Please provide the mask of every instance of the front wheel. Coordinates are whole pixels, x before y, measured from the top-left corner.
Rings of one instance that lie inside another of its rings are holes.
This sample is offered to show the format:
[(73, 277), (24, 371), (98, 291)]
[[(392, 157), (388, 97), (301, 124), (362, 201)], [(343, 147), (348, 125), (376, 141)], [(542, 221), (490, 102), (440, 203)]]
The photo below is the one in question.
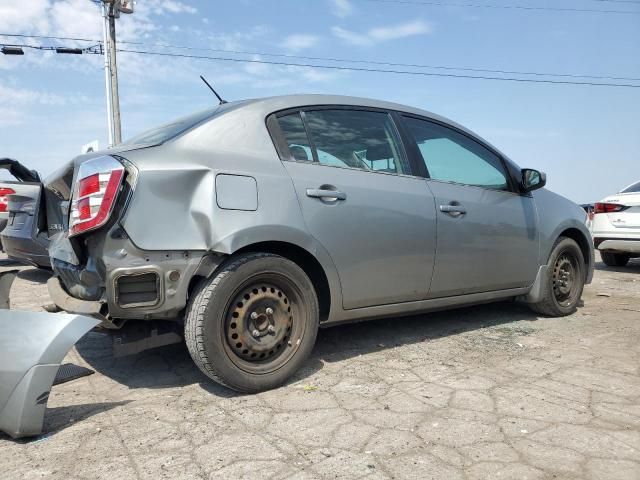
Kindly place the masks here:
[(624, 254), (619, 254), (607, 252), (600, 252), (603, 261), (607, 266), (614, 267), (621, 267), (625, 266), (628, 262), (631, 256)]
[(583, 255), (577, 243), (572, 238), (560, 237), (556, 243), (549, 258), (547, 273), (544, 279), (544, 296), (542, 301), (529, 305), (534, 311), (543, 315), (553, 317), (565, 316), (575, 312), (583, 291), (585, 279), (585, 264)]
[(309, 355), (315, 343), (319, 322), (319, 311), (317, 297), (312, 283), (303, 270), (291, 261), (280, 256), (263, 253), (248, 253), (231, 259), (212, 276), (201, 283), (190, 300), (185, 321), (185, 340), (193, 360), (203, 373), (213, 380), (239, 392), (259, 392), (280, 386), (295, 372)]

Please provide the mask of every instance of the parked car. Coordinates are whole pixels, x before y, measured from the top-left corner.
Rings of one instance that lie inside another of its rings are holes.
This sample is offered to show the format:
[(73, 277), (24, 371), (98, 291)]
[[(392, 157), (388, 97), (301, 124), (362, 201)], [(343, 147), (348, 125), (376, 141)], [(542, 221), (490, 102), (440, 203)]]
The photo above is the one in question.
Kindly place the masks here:
[(209, 377), (238, 391), (253, 392), (280, 386), (297, 370), (313, 348), (318, 327), (363, 319), (407, 315), (458, 306), (518, 298), (543, 315), (562, 316), (575, 312), (584, 286), (592, 278), (593, 250), (581, 207), (545, 189), (545, 174), (532, 169), (521, 169), (493, 146), (463, 127), (426, 111), (386, 102), (340, 96), (300, 95), (228, 103), (178, 120), (136, 137), (117, 148), (80, 157), (61, 171), (54, 190), (71, 192), (70, 216), (62, 234), (53, 237), (50, 252), (55, 275), (48, 284), (51, 297), (63, 310), (100, 316), (105, 324), (116, 327), (128, 319), (166, 319), (184, 323), (185, 342), (196, 364)]
[(604, 263), (609, 266), (625, 266), (631, 258), (640, 258), (640, 181), (630, 185), (614, 195), (609, 196), (595, 204), (592, 230), (595, 247), (599, 250)]
[(24, 263), (45, 267), (50, 267), (46, 238), (38, 238), (39, 227), (46, 229), (46, 222), (38, 221), (39, 209), (41, 205), (40, 198), (42, 186), (38, 172), (29, 169), (16, 160), (5, 158), (0, 160), (0, 169), (6, 170), (15, 180), (0, 181), (0, 239), (3, 249), (11, 259)]
[(16, 160), (5, 158), (0, 160), (0, 168), (7, 170), (10, 175), (14, 177), (16, 181), (0, 181), (0, 239), (2, 246), (8, 257), (19, 262), (46, 268), (50, 267), (48, 251), (48, 230), (45, 216), (39, 212), (43, 204), (41, 197), (43, 190), (41, 180), (38, 172), (29, 169)]

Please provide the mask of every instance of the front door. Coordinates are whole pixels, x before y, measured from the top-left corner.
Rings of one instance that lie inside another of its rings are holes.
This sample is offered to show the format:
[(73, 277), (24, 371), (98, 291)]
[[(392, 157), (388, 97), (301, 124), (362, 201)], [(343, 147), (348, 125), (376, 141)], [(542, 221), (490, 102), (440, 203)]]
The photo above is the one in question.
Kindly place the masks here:
[(348, 309), (418, 300), (426, 297), (433, 270), (436, 238), (434, 198), (424, 186), (424, 179), (414, 176), (403, 149), (392, 117), (388, 112), (338, 108), (306, 109), (277, 117), (289, 154), (284, 163), (293, 180), (306, 224), (311, 234), (330, 253), (338, 272), (342, 290), (344, 308)]
[(403, 117), (407, 130), (416, 142), (417, 149), (428, 170), (427, 188), (434, 197), (437, 214), (437, 255), (429, 298), (440, 297), (524, 287), (532, 284), (536, 276), (539, 243), (534, 199), (529, 195), (521, 195), (513, 189), (503, 162), (499, 156), (470, 137), (440, 124), (413, 117)]

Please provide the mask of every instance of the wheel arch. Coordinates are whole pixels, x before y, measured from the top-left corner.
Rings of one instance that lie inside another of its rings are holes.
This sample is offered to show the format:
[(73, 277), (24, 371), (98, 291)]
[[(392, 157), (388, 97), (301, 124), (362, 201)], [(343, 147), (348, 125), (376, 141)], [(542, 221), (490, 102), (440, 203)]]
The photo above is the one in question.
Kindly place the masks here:
[(213, 274), (228, 258), (240, 253), (255, 252), (272, 253), (287, 258), (297, 264), (310, 278), (316, 290), (320, 308), (320, 318), (322, 323), (331, 319), (342, 310), (342, 292), (339, 277), (333, 261), (327, 251), (311, 236), (305, 230), (294, 226), (272, 225), (255, 225), (245, 228), (236, 229), (231, 234), (221, 239), (210, 251), (211, 262), (203, 266), (191, 280), (189, 288), (190, 293), (197, 283)]
[(320, 322), (328, 320), (331, 309), (332, 294), (328, 278), (324, 268), (318, 259), (307, 250), (295, 244), (284, 241), (263, 241), (247, 245), (234, 252), (234, 255), (251, 252), (259, 252), (270, 253), (281, 256), (290, 260), (300, 267), (310, 279), (315, 289), (318, 299), (320, 311)]
[(594, 263), (592, 242), (591, 238), (586, 236), (584, 232), (577, 228), (573, 227), (569, 227), (561, 231), (557, 237), (557, 238), (564, 237), (570, 238), (578, 244), (582, 253), (585, 264), (585, 283), (590, 284), (593, 270), (593, 261)]

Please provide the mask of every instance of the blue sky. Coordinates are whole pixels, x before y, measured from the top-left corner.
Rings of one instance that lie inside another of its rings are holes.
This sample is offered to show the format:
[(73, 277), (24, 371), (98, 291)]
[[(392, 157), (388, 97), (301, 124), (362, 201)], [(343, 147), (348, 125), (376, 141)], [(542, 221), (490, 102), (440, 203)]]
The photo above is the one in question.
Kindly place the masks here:
[[(228, 100), (292, 93), (332, 93), (379, 98), (424, 108), (459, 122), (486, 138), (520, 165), (547, 171), (549, 188), (577, 202), (594, 201), (640, 179), (640, 89), (553, 85), (324, 70), (320, 69), (159, 57), (122, 53), (118, 55), (124, 138), (178, 116), (207, 107), (215, 100), (197, 77), (203, 73)], [(640, 15), (435, 6), (355, 0), (276, 0), (160, 1), (138, 0), (135, 13), (117, 20), (120, 40), (234, 50), (476, 68), (614, 76), (640, 78)], [(82, 145), (96, 139), (106, 146), (104, 78), (100, 56), (74, 56), (27, 50), (23, 57), (0, 56), (0, 156), (11, 156), (46, 174), (79, 153)], [(101, 20), (97, 7), (89, 0), (26, 0), (0, 4), (0, 32), (101, 39)], [(471, 0), (463, 3), (640, 11), (640, 4), (586, 0)], [(262, 55), (237, 55), (124, 45), (128, 48), (273, 60)], [(10, 40), (0, 36), (0, 43), (87, 46), (82, 42), (43, 40)]]

